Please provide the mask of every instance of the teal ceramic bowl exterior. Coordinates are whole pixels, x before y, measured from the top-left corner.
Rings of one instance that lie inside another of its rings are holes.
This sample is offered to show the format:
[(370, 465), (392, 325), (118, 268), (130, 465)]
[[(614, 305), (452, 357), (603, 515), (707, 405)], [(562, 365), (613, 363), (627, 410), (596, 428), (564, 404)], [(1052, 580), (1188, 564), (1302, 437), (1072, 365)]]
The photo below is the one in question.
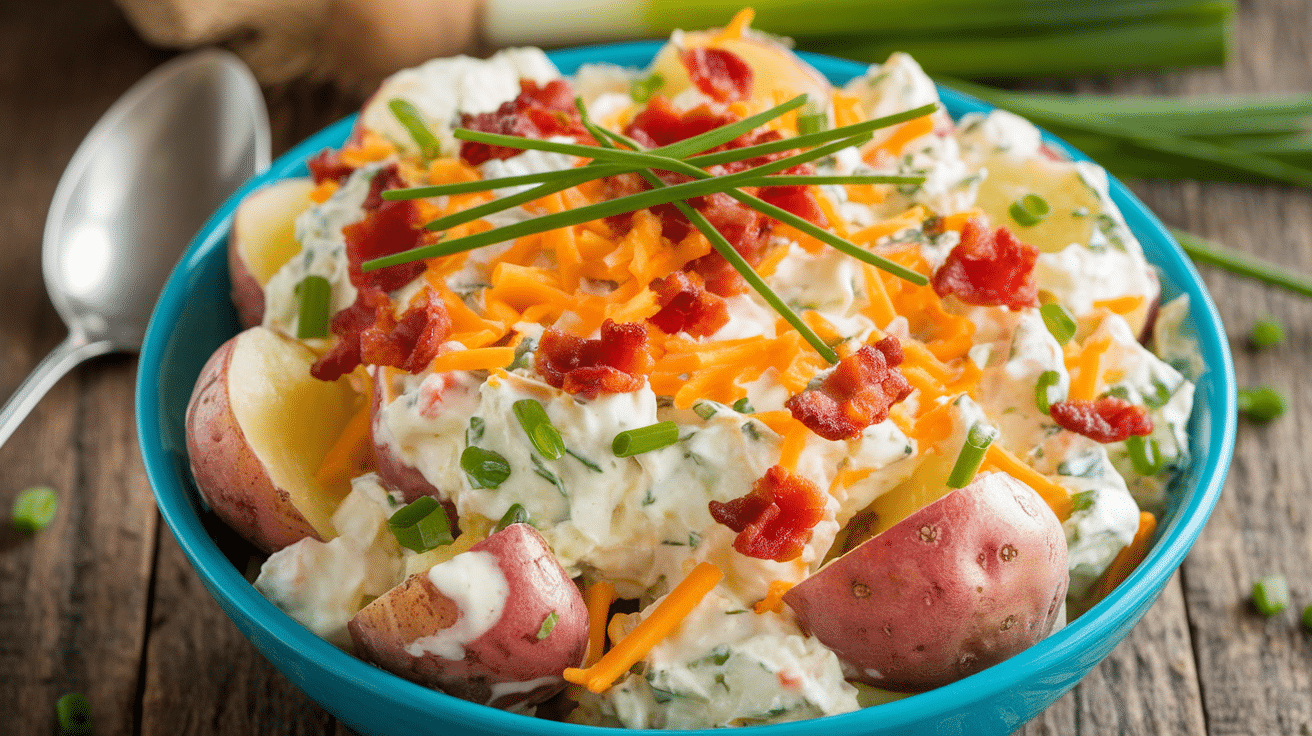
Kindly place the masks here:
[[(599, 736), (612, 730), (534, 719), (466, 702), (395, 677), (344, 653), (297, 624), (259, 594), (224, 555), (206, 528), (216, 523), (202, 508), (188, 465), (184, 437), (184, 411), (199, 370), (213, 350), (238, 331), (226, 263), (226, 241), (236, 204), (246, 193), (269, 181), (307, 174), (305, 159), (323, 148), (341, 146), (354, 120), (346, 118), (302, 142), (231, 198), (203, 227), (169, 279), (154, 313), (140, 358), (137, 386), (137, 423), (145, 467), (162, 515), (205, 585), (235, 624), (283, 674), (345, 724), (362, 734), (384, 736), (439, 734), (528, 734), (534, 736)], [(1223, 325), (1196, 271), (1160, 222), (1119, 181), (1111, 181), (1111, 193), (1151, 261), (1161, 270), (1165, 299), (1182, 293), (1190, 295), (1190, 318), (1207, 371), (1199, 379), (1190, 430), (1193, 464), (1177, 483), (1148, 558), (1116, 591), (1066, 628), (1011, 659), (951, 685), (874, 708), (828, 718), (751, 728), (762, 736), (827, 736), (831, 734), (1009, 734), (1045, 709), (1102, 660), (1146, 612), (1194, 542), (1218, 499), (1231, 458), (1236, 430), (1235, 379)], [(654, 42), (563, 50), (551, 55), (563, 73), (570, 74), (582, 63), (605, 61), (632, 67), (644, 67), (660, 46)], [(802, 55), (836, 84), (864, 72), (864, 65), (829, 57)], [(990, 107), (947, 88), (939, 91), (953, 117)], [(1086, 158), (1050, 136), (1046, 141), (1077, 159)]]

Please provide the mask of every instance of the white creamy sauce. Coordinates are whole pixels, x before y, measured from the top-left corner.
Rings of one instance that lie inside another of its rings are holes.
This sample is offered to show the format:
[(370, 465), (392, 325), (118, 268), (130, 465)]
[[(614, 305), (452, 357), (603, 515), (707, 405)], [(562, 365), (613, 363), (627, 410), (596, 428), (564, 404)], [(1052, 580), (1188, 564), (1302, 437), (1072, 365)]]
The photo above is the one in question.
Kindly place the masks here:
[(449, 660), (462, 660), (465, 656), (465, 647), (489, 631), (501, 618), (510, 593), (508, 582), (494, 555), (484, 551), (470, 551), (458, 555), (429, 569), (427, 578), (437, 590), (455, 603), (458, 613), (454, 624), (431, 635), (419, 638), (405, 646), (406, 652), (415, 657), (434, 655)]

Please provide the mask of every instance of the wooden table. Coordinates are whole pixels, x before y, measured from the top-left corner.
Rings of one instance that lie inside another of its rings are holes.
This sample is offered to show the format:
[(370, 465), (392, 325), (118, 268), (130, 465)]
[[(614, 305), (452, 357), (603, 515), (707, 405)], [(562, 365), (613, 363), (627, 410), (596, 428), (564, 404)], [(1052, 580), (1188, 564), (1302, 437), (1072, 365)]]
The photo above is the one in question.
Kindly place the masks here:
[[(346, 729), (292, 686), (247, 643), (211, 600), (158, 516), (138, 453), (133, 416), (134, 358), (96, 359), (59, 383), (0, 452), (0, 508), (6, 513), (18, 490), (37, 484), (58, 488), (63, 504), (54, 525), (31, 537), (0, 527), (0, 732), (19, 736), (52, 734), (56, 698), (73, 690), (89, 696), (99, 734), (345, 734)], [(1256, 615), (1247, 600), (1253, 580), (1274, 571), (1287, 575), (1298, 610), (1312, 602), (1312, 466), (1307, 462), (1312, 396), (1300, 379), (1312, 374), (1312, 300), (1203, 268), (1230, 331), (1240, 385), (1271, 383), (1292, 397), (1289, 414), (1265, 426), (1241, 420), (1236, 457), (1220, 505), (1180, 571), (1133, 633), (1072, 692), (1021, 731), (1025, 734), (1237, 734), (1306, 736), (1312, 732), (1312, 633), (1300, 628), (1294, 610), (1269, 619)], [(65, 332), (44, 293), (39, 258), (45, 212), (63, 167), (95, 120), (129, 85), (172, 54), (145, 46), (107, 0), (1, 1), (0, 12), (0, 228), (4, 241), (0, 285), (6, 306), (0, 325), (0, 395), (7, 395)], [(1145, 181), (1132, 187), (1167, 222), (1312, 273), (1312, 193), (1288, 187)], [(1312, 91), (1312, 7), (1304, 0), (1256, 0), (1241, 3), (1234, 57), (1227, 67), (1081, 81), (1078, 89), (1170, 93)], [(268, 91), (276, 152), (353, 109), (355, 103), (326, 89), (303, 85)], [(1286, 344), (1256, 353), (1242, 339), (1253, 321), (1271, 315), (1288, 328)]]

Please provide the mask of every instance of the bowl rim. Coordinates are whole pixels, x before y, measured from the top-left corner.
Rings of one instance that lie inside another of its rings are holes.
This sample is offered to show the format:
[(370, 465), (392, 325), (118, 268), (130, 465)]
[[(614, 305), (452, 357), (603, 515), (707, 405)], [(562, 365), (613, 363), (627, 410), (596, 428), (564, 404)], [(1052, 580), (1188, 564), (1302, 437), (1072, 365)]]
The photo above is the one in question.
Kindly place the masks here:
[[(163, 518), (205, 586), (247, 637), (259, 638), (271, 648), (260, 651), (271, 660), (302, 657), (318, 661), (369, 700), (421, 702), (443, 711), (445, 719), (504, 733), (530, 728), (538, 733), (568, 736), (593, 727), (534, 718), (465, 701), (391, 675), (339, 649), (304, 628), (263, 597), (227, 559), (207, 533), (195, 508), (194, 492), (177, 479), (179, 459), (164, 438), (158, 379), (174, 324), (180, 316), (197, 267), (223, 249), (237, 204), (249, 193), (267, 182), (304, 174), (306, 158), (326, 147), (339, 145), (348, 135), (356, 115), (338, 120), (294, 146), (236, 192), (206, 222), (172, 271), (149, 323), (141, 354), (135, 391), (138, 437), (147, 476)], [(870, 715), (877, 712), (881, 728), (903, 728), (972, 703), (981, 703), (1090, 650), (1111, 635), (1119, 641), (1149, 607), (1192, 546), (1218, 500), (1232, 459), (1237, 420), (1233, 363), (1221, 318), (1199, 275), (1167, 229), (1127, 187), (1109, 174), (1109, 191), (1139, 241), (1153, 243), (1156, 267), (1178, 277), (1168, 282), (1190, 297), (1190, 315), (1207, 367), (1208, 390), (1199, 393), (1214, 410), (1196, 431), (1204, 434), (1206, 455), (1192, 459), (1199, 469), (1193, 490), (1160, 529), (1147, 558), (1114, 592), (1064, 628), (1018, 655), (955, 683), (869, 709), (815, 719), (753, 727), (779, 733), (820, 733), (818, 728), (868, 728)], [(664, 43), (646, 41), (577, 47), (547, 52), (564, 74), (571, 74), (582, 63), (611, 62), (626, 66), (644, 66)], [(800, 56), (838, 84), (867, 70), (864, 63), (801, 51)], [(938, 95), (955, 119), (967, 112), (988, 112), (992, 106), (939, 84)], [(1078, 161), (1089, 158), (1044, 130), (1043, 140)], [(1059, 683), (1063, 693), (1078, 681)]]

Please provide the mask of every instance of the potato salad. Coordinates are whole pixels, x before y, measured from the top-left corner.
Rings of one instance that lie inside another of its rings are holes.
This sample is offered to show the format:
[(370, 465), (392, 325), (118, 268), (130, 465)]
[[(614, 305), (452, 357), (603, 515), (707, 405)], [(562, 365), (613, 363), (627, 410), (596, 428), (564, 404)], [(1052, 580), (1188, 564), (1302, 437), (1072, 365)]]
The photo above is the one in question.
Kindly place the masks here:
[(681, 729), (778, 723), (852, 711), (965, 678), (1032, 646), (1106, 595), (1145, 555), (1174, 477), (1186, 466), (1193, 383), (1183, 301), (1162, 303), (1158, 278), (1110, 197), (1105, 172), (1048, 148), (1032, 124), (1002, 110), (952, 119), (917, 62), (901, 53), (836, 87), (776, 39), (753, 32), (746, 13), (721, 30), (676, 32), (645, 70), (594, 63), (566, 77), (536, 48), (432, 61), (389, 77), (363, 107), (344, 146), (311, 156), (308, 175), (259, 188), (239, 205), (228, 245), (234, 301), (245, 329), (214, 353), (198, 381), (186, 419), (191, 468), (208, 507), (262, 552), (254, 587), (290, 616), (337, 646), (396, 675), (478, 703), (591, 725)]

